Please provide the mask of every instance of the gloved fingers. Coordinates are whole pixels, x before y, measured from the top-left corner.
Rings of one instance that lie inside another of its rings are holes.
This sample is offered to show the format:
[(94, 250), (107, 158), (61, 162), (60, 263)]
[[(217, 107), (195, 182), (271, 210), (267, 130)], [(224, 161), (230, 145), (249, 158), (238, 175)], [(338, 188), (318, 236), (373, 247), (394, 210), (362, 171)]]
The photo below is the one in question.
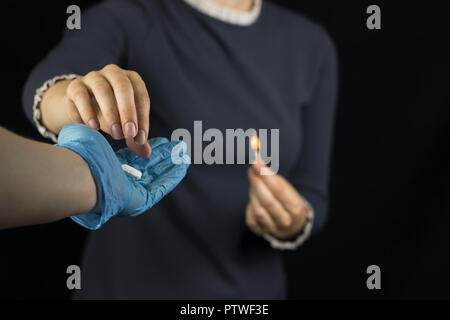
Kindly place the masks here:
[(136, 216), (148, 210), (176, 187), (186, 174), (189, 164), (184, 164), (176, 165), (172, 163), (170, 158), (168, 158), (144, 174), (140, 180), (132, 180), (130, 177), (130, 183), (134, 184), (132, 196), (127, 207), (123, 212), (118, 215), (123, 216)]
[(165, 159), (157, 163), (150, 167), (150, 166), (146, 168), (143, 172), (142, 178), (141, 178), (143, 186), (144, 185), (148, 185), (154, 182), (164, 171), (168, 171), (171, 167), (176, 166), (172, 162), (170, 157), (166, 157)]
[[(153, 149), (151, 156), (147, 159), (137, 158), (130, 162), (128, 164), (143, 172), (150, 170), (161, 162), (171, 158), (172, 154), (172, 151), (177, 149), (175, 149), (177, 145), (185, 142), (179, 141), (175, 141), (169, 142), (168, 140), (164, 139), (166, 142), (160, 140)], [(186, 148), (182, 149), (185, 150)]]
[(147, 166), (151, 166), (160, 161), (162, 155), (160, 151), (154, 151), (159, 149), (159, 147), (169, 141), (165, 138), (160, 137), (156, 138), (153, 138), (148, 141), (152, 150), (152, 152), (149, 158), (142, 158), (138, 156), (128, 148), (124, 148), (119, 150), (116, 154), (122, 164), (127, 164), (132, 166), (141, 171)]
[(157, 138), (152, 138), (148, 140), (149, 143), (152, 148), (153, 149), (157, 148), (157, 147), (166, 143), (169, 142), (167, 138), (161, 137), (155, 137)]
[[(160, 161), (156, 163), (152, 166), (148, 166), (145, 171), (149, 173), (151, 172), (151, 173), (157, 177), (158, 177), (173, 167), (179, 165), (175, 163), (174, 163), (170, 153), (168, 149), (170, 148), (170, 150), (176, 150), (170, 146), (168, 146), (168, 147), (165, 151), (164, 149), (164, 154), (160, 157)], [(170, 143), (170, 145), (174, 145), (174, 143)]]
[(164, 170), (153, 182), (149, 184), (147, 188), (149, 192), (153, 204), (159, 201), (167, 194), (173, 190), (185, 176), (188, 168), (190, 164), (179, 164), (181, 165), (164, 166)]
[(129, 164), (135, 161), (139, 158), (136, 154), (129, 149), (128, 148), (124, 148), (117, 151), (116, 154), (117, 157), (121, 163), (122, 164)]
[(184, 161), (179, 160), (187, 160), (183, 158), (187, 150), (187, 146), (185, 142), (181, 140), (181, 141), (169, 141), (163, 144), (158, 145), (155, 149), (154, 161), (150, 162), (146, 164), (146, 168), (151, 168), (155, 167), (159, 163), (161, 162), (168, 163), (164, 160), (171, 159), (171, 164), (180, 164)]
[[(171, 168), (177, 165), (182, 164), (182, 162), (176, 162), (179, 157), (184, 160), (189, 157), (183, 153), (186, 151), (186, 144), (182, 141), (172, 141), (161, 145), (154, 149), (155, 154), (153, 159), (144, 165), (146, 166), (141, 169), (143, 174), (142, 177), (143, 183), (148, 184), (152, 182), (166, 171)], [(184, 162), (184, 164), (190, 164), (190, 159)], [(176, 154), (176, 159), (174, 159), (174, 154)]]
[(142, 161), (142, 159), (137, 159), (132, 165), (138, 167), (141, 171), (145, 171), (149, 168), (151, 168), (168, 157), (170, 157), (171, 146), (169, 141), (165, 138), (156, 138), (149, 141), (152, 148), (152, 153), (150, 157), (146, 161)]
[(126, 208), (120, 213), (116, 216), (126, 217), (124, 216), (132, 216), (130, 217), (136, 216), (148, 210), (152, 205), (148, 206), (151, 201), (149, 191), (142, 185), (136, 182), (130, 182), (134, 185), (132, 194), (129, 202)]

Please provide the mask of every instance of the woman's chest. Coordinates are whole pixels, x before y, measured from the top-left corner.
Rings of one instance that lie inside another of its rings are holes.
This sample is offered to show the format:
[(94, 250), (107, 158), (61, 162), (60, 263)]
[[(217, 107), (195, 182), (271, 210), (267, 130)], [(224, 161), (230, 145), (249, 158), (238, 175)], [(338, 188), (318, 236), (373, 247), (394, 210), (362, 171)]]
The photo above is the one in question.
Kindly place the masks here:
[[(140, 73), (147, 85), (151, 101), (150, 130), (151, 136), (160, 135), (171, 137), (175, 130), (183, 130), (190, 138), (191, 156), (195, 156), (193, 164), (204, 164), (207, 156), (216, 164), (241, 164), (242, 160), (251, 161), (248, 145), (253, 129), (260, 136), (262, 152), (272, 159), (278, 161), (280, 172), (287, 172), (295, 163), (300, 153), (302, 140), (301, 89), (296, 89), (295, 81), (278, 69), (286, 67), (281, 61), (277, 69), (271, 63), (269, 68), (263, 60), (252, 59), (251, 55), (239, 53), (230, 54), (216, 52), (216, 56), (207, 56), (198, 49), (187, 46), (183, 49), (180, 45), (175, 47), (162, 43), (156, 52), (152, 47), (142, 51), (134, 66), (130, 66)], [(244, 148), (238, 146), (241, 140), (246, 142)]]

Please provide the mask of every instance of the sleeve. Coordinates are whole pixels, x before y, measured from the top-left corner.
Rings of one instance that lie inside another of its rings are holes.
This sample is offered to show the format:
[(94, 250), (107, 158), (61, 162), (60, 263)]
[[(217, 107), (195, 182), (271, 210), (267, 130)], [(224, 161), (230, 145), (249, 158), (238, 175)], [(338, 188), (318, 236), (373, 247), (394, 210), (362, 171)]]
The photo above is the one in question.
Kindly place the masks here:
[(22, 95), (22, 106), (27, 117), (38, 129), (43, 136), (56, 140), (56, 135), (48, 131), (40, 122), (39, 102), (47, 89), (56, 82), (63, 79), (71, 79), (79, 75), (83, 75), (93, 70), (98, 70), (111, 63), (120, 64), (126, 53), (125, 49), (127, 39), (125, 30), (119, 18), (121, 3), (114, 1), (108, 1), (81, 13), (81, 30), (66, 30), (61, 41), (32, 71), (25, 84)]
[(304, 106), (302, 111), (303, 145), (296, 168), (289, 175), (290, 182), (295, 186), (303, 198), (307, 201), (314, 212), (314, 224), (312, 228), (313, 235), (323, 228), (327, 217), (328, 201), (328, 188), (330, 160), (331, 156), (338, 83), (338, 75), (337, 56), (335, 48), (327, 33), (321, 29), (319, 52), (320, 58), (318, 62), (310, 98), (308, 104)]
[(287, 240), (280, 240), (269, 234), (264, 234), (263, 237), (265, 240), (269, 242), (272, 248), (280, 250), (295, 250), (300, 246), (308, 239), (311, 234), (312, 229), (314, 224), (314, 211), (309, 202), (305, 199), (303, 199), (306, 207), (307, 213), (307, 218), (304, 226), (300, 233), (296, 237), (293, 241)]

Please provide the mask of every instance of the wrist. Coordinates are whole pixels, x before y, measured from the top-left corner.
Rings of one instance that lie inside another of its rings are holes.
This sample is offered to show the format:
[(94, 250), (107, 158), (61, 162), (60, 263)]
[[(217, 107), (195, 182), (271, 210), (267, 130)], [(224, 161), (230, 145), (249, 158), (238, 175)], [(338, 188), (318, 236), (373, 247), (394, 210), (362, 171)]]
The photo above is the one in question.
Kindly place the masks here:
[(276, 234), (271, 235), (283, 241), (292, 241), (296, 239), (303, 231), (307, 222), (309, 209), (306, 203), (302, 197), (302, 203), (301, 207), (300, 212), (296, 213), (292, 218), (293, 220), (291, 226), (281, 231)]
[(41, 114), (41, 119), (42, 123), (47, 129), (56, 134), (58, 134), (62, 127), (73, 122), (71, 115), (71, 102), (66, 93), (68, 86), (73, 79), (69, 79), (65, 80), (60, 80), (47, 89), (43, 95), (39, 107)]
[(303, 199), (307, 209), (306, 216), (306, 220), (300, 231), (295, 238), (291, 239), (281, 239), (277, 237), (268, 234), (262, 235), (270, 244), (272, 248), (282, 250), (294, 250), (300, 246), (310, 237), (312, 230), (314, 222), (314, 210), (309, 203), (309, 202)]

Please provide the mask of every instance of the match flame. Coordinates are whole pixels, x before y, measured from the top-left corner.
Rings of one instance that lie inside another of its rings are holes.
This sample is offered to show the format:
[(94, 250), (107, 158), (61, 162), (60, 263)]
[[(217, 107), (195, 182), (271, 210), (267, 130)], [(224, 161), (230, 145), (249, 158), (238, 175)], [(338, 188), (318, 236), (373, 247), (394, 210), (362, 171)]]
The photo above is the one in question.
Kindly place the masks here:
[(260, 141), (257, 135), (256, 134), (252, 136), (250, 142), (251, 148), (254, 150), (259, 150), (260, 148)]

